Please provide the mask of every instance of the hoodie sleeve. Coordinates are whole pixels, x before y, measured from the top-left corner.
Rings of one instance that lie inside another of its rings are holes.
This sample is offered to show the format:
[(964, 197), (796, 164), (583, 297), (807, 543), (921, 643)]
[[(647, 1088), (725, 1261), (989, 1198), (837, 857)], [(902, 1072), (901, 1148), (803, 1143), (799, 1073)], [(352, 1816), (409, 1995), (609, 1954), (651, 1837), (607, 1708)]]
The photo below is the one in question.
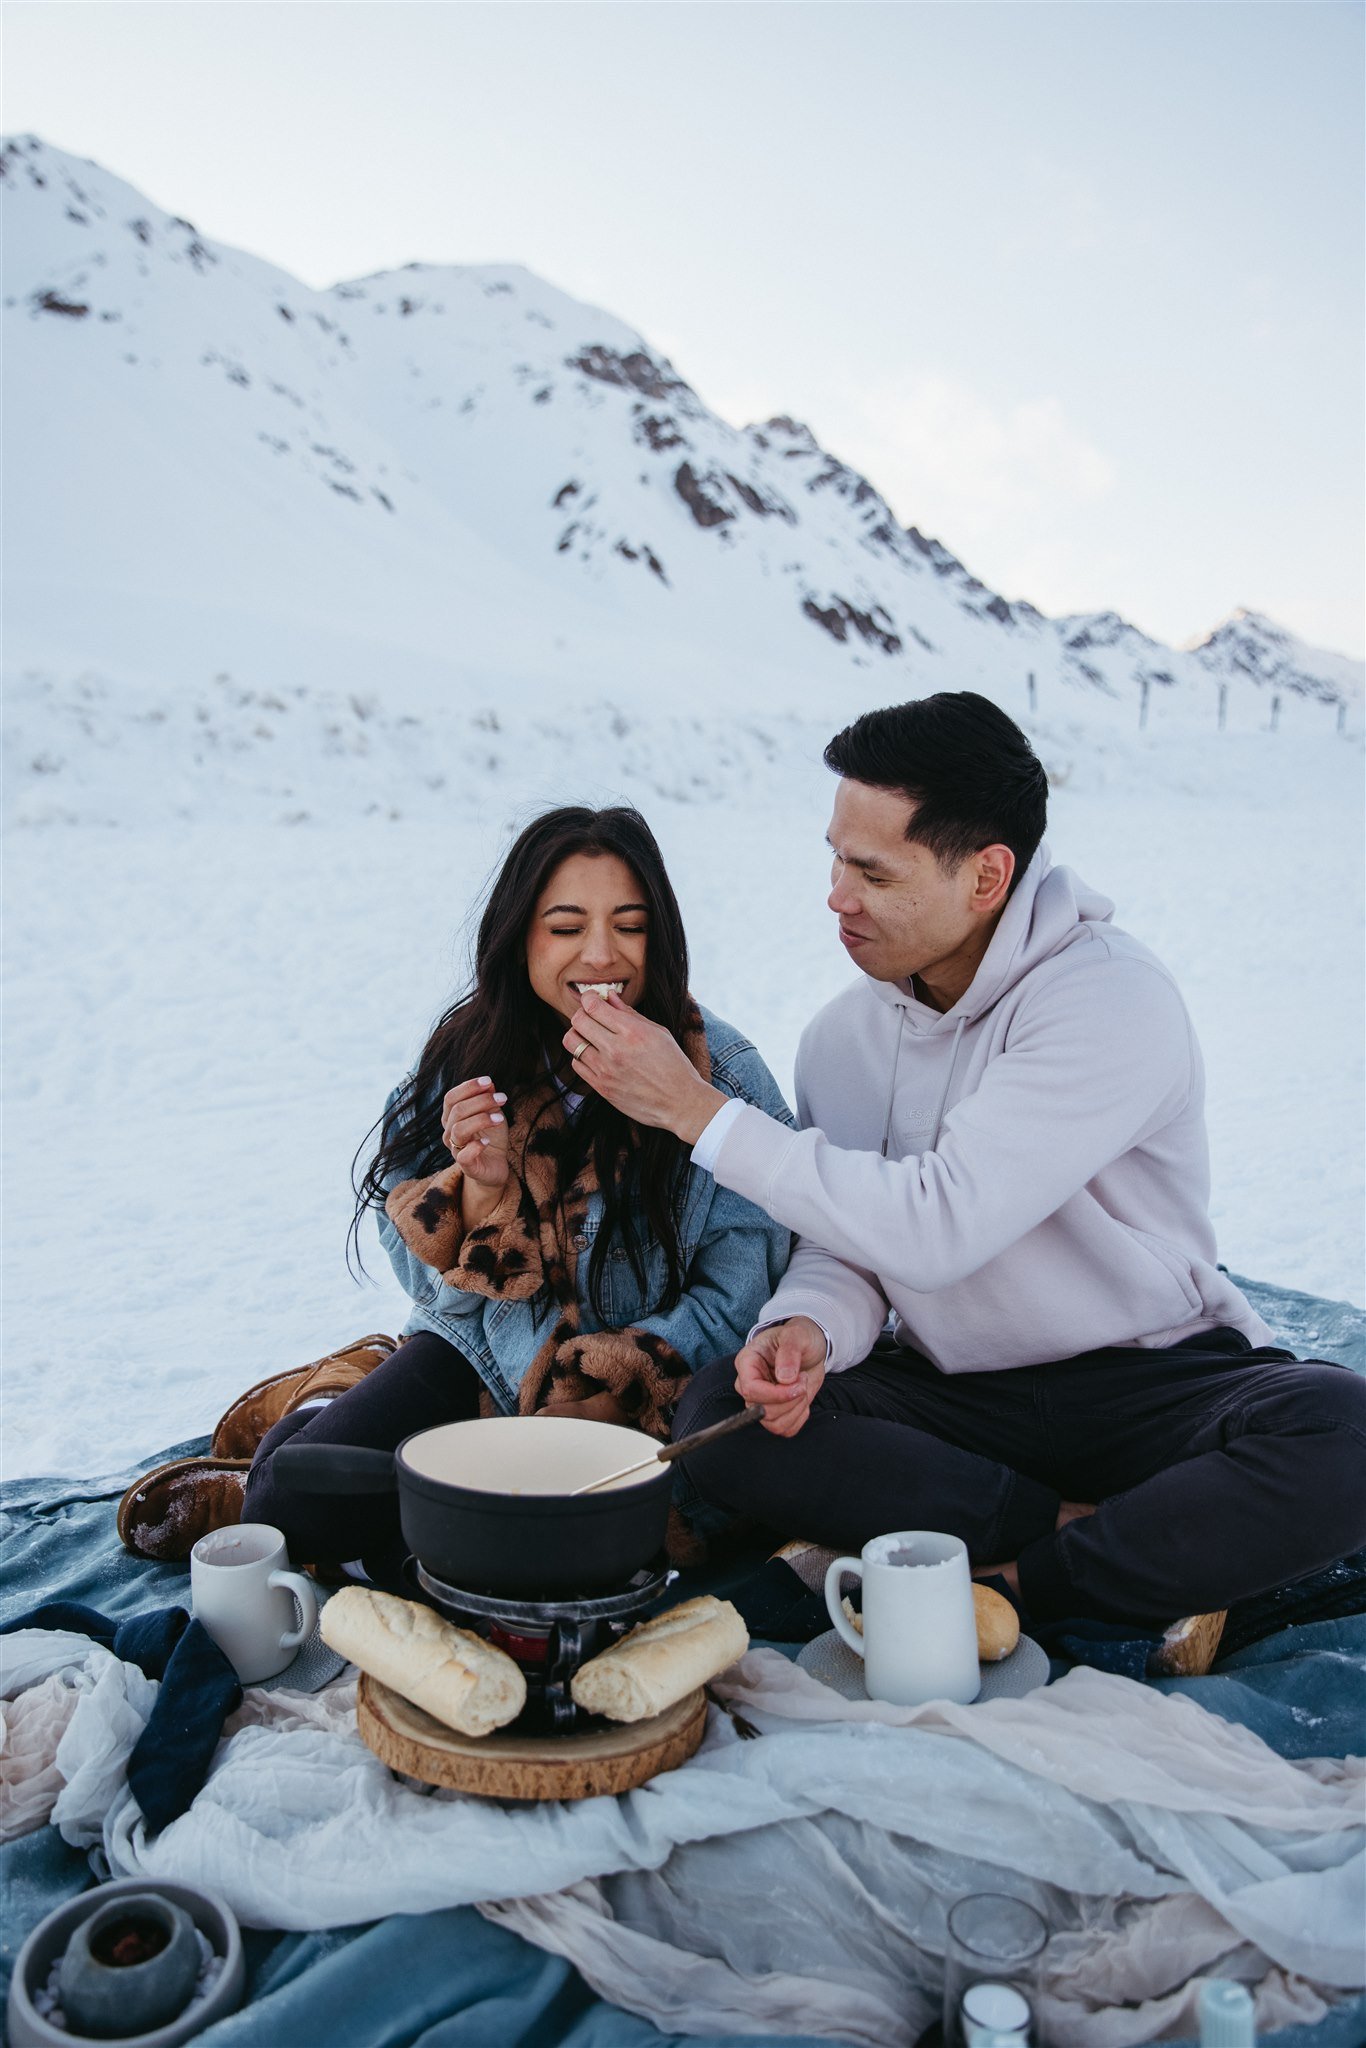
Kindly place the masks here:
[[(875, 1273), (825, 1248), (811, 1237), (798, 1237), (787, 1270), (771, 1298), (755, 1320), (756, 1326), (804, 1315), (824, 1329), (831, 1344), (828, 1371), (840, 1371), (866, 1357), (886, 1321), (890, 1306)], [(795, 1077), (798, 1130), (807, 1130), (812, 1120), (806, 1087), (807, 1059), (804, 1042), (798, 1052)]]
[[(1191, 1029), (1178, 991), (1156, 964), (1111, 956), (1093, 970), (1061, 978), (1041, 989), (1013, 1020), (1005, 1046), (986, 1068), (977, 1087), (949, 1110), (933, 1150), (899, 1160), (837, 1147), (814, 1127), (791, 1133), (748, 1108), (727, 1133), (716, 1161), (715, 1176), (799, 1233), (801, 1241), (789, 1272), (794, 1294), (802, 1271), (842, 1303), (860, 1339), (871, 1315), (874, 1280), (928, 1294), (964, 1280), (1052, 1215), (1113, 1161), (1160, 1131), (1188, 1102), (1199, 1067)], [(814, 1266), (803, 1256), (809, 1242), (845, 1270)], [(787, 1281), (776, 1299), (787, 1310)]]

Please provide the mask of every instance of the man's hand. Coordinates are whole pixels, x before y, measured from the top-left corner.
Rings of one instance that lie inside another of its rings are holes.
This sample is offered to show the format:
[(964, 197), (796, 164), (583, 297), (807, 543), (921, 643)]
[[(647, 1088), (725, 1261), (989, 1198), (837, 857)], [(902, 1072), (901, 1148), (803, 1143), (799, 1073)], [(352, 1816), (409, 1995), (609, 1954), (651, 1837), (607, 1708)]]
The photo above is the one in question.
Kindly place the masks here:
[(585, 993), (562, 1042), (572, 1057), (575, 1073), (633, 1122), (670, 1130), (691, 1147), (727, 1097), (703, 1081), (668, 1030), (642, 1017), (613, 992), (607, 999)]
[(747, 1403), (756, 1402), (764, 1405), (763, 1427), (775, 1435), (793, 1437), (804, 1425), (825, 1376), (827, 1347), (825, 1333), (809, 1318), (798, 1316), (758, 1332), (736, 1357), (736, 1390)]

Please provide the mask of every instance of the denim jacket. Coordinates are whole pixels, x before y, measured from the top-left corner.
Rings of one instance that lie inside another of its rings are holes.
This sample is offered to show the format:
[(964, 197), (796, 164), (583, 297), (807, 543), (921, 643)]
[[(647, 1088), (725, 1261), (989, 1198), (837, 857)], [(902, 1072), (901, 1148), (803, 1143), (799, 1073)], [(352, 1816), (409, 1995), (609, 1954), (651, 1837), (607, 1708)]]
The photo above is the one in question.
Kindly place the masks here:
[[(710, 1173), (688, 1166), (680, 1224), (680, 1240), (686, 1279), (682, 1298), (667, 1312), (645, 1313), (648, 1302), (659, 1296), (665, 1268), (663, 1249), (647, 1235), (642, 1248), (649, 1291), (643, 1294), (622, 1242), (611, 1245), (602, 1279), (604, 1319), (595, 1317), (587, 1289), (588, 1265), (603, 1213), (602, 1195), (594, 1195), (576, 1247), (581, 1330), (637, 1328), (658, 1334), (693, 1368), (739, 1348), (787, 1266), (791, 1234), (750, 1202), (719, 1186)], [(502, 1412), (516, 1413), (519, 1382), (552, 1328), (555, 1311), (543, 1302), (494, 1300), (450, 1287), (409, 1249), (382, 1208), (376, 1209), (380, 1238), (399, 1281), (415, 1305), (402, 1334), (430, 1330), (457, 1348), (475, 1367)], [(701, 1012), (712, 1069), (711, 1084), (789, 1126), (794, 1121), (776, 1082), (749, 1040), (704, 1008)]]

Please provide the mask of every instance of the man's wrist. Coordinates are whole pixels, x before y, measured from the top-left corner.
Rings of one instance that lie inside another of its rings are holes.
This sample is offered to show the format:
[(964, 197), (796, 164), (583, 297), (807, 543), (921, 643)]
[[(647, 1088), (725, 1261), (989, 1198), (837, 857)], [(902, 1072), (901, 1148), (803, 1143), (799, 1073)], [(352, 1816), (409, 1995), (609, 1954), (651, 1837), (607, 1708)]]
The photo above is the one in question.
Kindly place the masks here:
[(689, 1147), (694, 1146), (708, 1124), (729, 1099), (724, 1093), (699, 1079), (695, 1090), (691, 1091), (687, 1101), (672, 1126), (674, 1134)]

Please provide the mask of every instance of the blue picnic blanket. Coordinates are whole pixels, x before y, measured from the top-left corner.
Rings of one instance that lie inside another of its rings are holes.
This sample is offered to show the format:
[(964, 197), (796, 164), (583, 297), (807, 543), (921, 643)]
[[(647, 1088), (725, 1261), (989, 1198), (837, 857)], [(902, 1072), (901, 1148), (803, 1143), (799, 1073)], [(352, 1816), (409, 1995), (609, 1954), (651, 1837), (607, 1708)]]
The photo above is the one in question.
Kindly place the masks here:
[[(343, 2048), (648, 2048), (691, 2042), (705, 2048), (752, 2048), (754, 2035), (672, 2035), (599, 1999), (569, 1964), (463, 1907), (304, 1935), (245, 1931), (249, 2003), (199, 2037), (207, 2048), (276, 2048), (284, 2040), (331, 2042)], [(1284, 1757), (1339, 1756), (1360, 1751), (1366, 1729), (1366, 1627), (1359, 1572), (1315, 1595), (1322, 1616), (1265, 1634), (1227, 1658), (1205, 1679), (1160, 1681), (1160, 1690), (1184, 1692), (1213, 1713), (1248, 1727)], [(136, 1561), (122, 1552), (114, 1532), (114, 1507), (132, 1472), (87, 1482), (35, 1478), (0, 1486), (6, 1590), (0, 1626), (49, 1601), (78, 1601), (116, 1619), (187, 1601), (186, 1568)], [(89, 1860), (47, 1827), (0, 1850), (7, 1908), (0, 1943), (0, 1993), (27, 1934), (49, 1910), (94, 1882)], [(1241, 1282), (1281, 1339), (1303, 1355), (1328, 1356), (1366, 1370), (1366, 1317), (1347, 1307)], [(1262, 2037), (1269, 2048), (1363, 2048), (1366, 2038), (1365, 1997), (1333, 2010), (1319, 2025)], [(772, 2048), (817, 2048), (825, 2036), (765, 2035)], [(190, 1455), (206, 1447), (195, 1439), (163, 1455)]]

